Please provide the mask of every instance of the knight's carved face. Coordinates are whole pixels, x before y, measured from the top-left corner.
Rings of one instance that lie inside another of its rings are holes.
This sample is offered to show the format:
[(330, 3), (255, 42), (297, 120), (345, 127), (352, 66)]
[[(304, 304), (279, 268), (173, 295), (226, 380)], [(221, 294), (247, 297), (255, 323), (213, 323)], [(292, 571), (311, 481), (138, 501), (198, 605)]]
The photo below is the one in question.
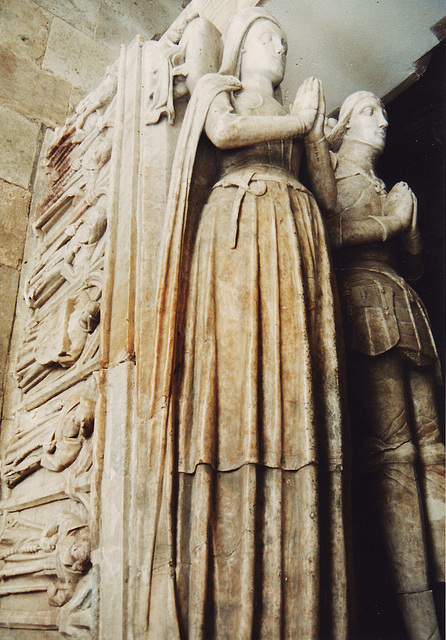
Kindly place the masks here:
[(241, 80), (252, 74), (256, 75), (261, 74), (267, 77), (272, 83), (275, 88), (283, 79), (286, 65), (287, 43), (285, 34), (276, 24), (267, 19), (260, 19), (253, 23), (246, 36), (242, 52), (241, 65)]
[(347, 126), (347, 136), (352, 139), (367, 144), (380, 150), (384, 149), (386, 138), (386, 133), (388, 124), (386, 112), (379, 99), (371, 96), (360, 101), (354, 108)]

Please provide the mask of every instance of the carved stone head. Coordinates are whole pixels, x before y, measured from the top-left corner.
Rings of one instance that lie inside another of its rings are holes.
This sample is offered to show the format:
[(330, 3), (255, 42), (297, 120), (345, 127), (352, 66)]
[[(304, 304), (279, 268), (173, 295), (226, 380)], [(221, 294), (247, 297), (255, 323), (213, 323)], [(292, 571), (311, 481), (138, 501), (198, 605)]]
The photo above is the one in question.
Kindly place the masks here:
[(381, 151), (384, 149), (386, 137), (387, 123), (387, 116), (384, 105), (379, 98), (372, 93), (367, 91), (359, 91), (348, 96), (341, 107), (338, 121), (327, 138), (331, 149), (337, 151), (340, 147), (346, 134), (351, 139), (371, 146)]
[[(242, 54), (248, 53), (248, 49), (245, 45), (249, 45), (249, 56), (257, 57), (258, 64), (268, 65), (271, 73), (273, 64), (282, 69), (281, 78), (274, 81), (275, 87), (282, 81), (285, 68), (285, 60), (287, 47), (286, 38), (281, 26), (275, 17), (268, 11), (261, 7), (251, 7), (242, 10), (234, 15), (228, 23), (224, 36), (224, 52), (220, 73), (231, 75), (241, 78)], [(255, 25), (255, 30), (247, 43), (248, 35)]]

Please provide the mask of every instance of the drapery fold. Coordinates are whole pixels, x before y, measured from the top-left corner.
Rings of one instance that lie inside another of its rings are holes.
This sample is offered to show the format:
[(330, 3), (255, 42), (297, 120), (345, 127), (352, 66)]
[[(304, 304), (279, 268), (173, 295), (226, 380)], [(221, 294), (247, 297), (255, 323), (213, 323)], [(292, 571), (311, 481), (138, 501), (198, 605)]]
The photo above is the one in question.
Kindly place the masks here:
[(237, 90), (238, 80), (216, 74), (203, 78), (190, 101), (178, 142), (168, 202), (158, 284), (153, 366), (149, 383), (150, 413), (146, 426), (149, 437), (145, 474), (138, 493), (139, 570), (135, 588), (134, 637), (142, 640), (281, 639), (347, 640), (349, 634), (341, 407), (334, 283), (321, 215), (311, 194), (282, 168), (254, 168), (237, 213), (237, 243), (233, 242), (234, 201), (240, 187), (226, 174), (224, 184), (216, 184), (201, 214), (191, 256), (183, 256), (188, 200), (195, 153), (211, 100), (221, 91)]
[[(170, 390), (174, 361), (175, 335), (177, 318), (181, 257), (188, 209), (188, 200), (196, 151), (210, 104), (219, 92), (239, 89), (241, 85), (237, 78), (217, 74), (210, 74), (200, 79), (188, 106), (178, 140), (172, 169), (161, 250), (156, 299), (153, 363), (148, 383), (149, 409), (147, 429), (150, 434), (147, 455), (147, 480), (138, 486), (137, 497), (139, 505), (137, 541), (140, 571), (135, 586), (138, 592), (134, 612), (134, 626), (137, 638), (146, 633), (148, 626), (155, 547), (161, 512), (164, 506), (168, 520), (171, 516), (173, 457), (173, 438), (170, 408)], [(171, 571), (166, 580), (169, 625), (167, 638), (173, 640), (180, 635), (178, 630), (173, 576)], [(164, 552), (171, 557), (173, 548), (172, 525), (166, 525), (168, 544)], [(172, 558), (168, 557), (168, 564), (172, 564)]]

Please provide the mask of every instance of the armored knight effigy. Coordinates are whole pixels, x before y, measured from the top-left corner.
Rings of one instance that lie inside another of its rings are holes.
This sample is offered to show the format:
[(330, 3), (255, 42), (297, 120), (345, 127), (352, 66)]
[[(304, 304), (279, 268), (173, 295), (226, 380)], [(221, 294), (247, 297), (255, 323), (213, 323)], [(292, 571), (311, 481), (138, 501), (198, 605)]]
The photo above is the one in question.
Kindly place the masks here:
[[(375, 172), (377, 160), (384, 151), (388, 124), (386, 110), (380, 99), (368, 91), (358, 91), (346, 98), (328, 140), (333, 151), (337, 189), (337, 203), (334, 215), (327, 221), (327, 229), (338, 263), (338, 277), (343, 307), (350, 397), (356, 404), (358, 416), (352, 415), (352, 454), (357, 467), (366, 478), (363, 499), (369, 509), (374, 509), (375, 522), (384, 542), (380, 555), (390, 566), (399, 611), (409, 639), (440, 638), (432, 586), (445, 581), (445, 449), (440, 435), (435, 386), (441, 382), (440, 364), (427, 313), (422, 301), (406, 280), (417, 280), (422, 273), (422, 241), (419, 229), (417, 199), (408, 185), (401, 181), (388, 191)], [(400, 269), (405, 255), (406, 273)]]

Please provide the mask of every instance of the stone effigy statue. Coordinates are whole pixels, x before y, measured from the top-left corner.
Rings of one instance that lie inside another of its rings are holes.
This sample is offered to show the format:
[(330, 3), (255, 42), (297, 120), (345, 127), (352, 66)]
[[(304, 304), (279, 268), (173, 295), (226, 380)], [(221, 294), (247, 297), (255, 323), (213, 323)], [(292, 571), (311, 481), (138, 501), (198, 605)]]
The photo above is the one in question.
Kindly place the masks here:
[(435, 381), (439, 363), (426, 312), (418, 295), (397, 272), (400, 249), (405, 248), (412, 257), (412, 267), (421, 250), (415, 197), (406, 183), (398, 183), (387, 193), (384, 183), (374, 174), (375, 164), (385, 145), (387, 122), (386, 112), (380, 100), (370, 92), (360, 91), (348, 97), (341, 108), (339, 120), (329, 135), (329, 142), (336, 155), (336, 177), (338, 197), (335, 215), (328, 222), (328, 231), (332, 247), (338, 251), (340, 286), (344, 302), (346, 341), (349, 353), (350, 392), (359, 403), (361, 417), (355, 424), (353, 455), (360, 456), (371, 478), (370, 491), (376, 504), (408, 638), (415, 640), (440, 639), (429, 578), (444, 582), (444, 447), (440, 439), (435, 398)]
[[(323, 136), (324, 100), (320, 82), (309, 78), (299, 90), (290, 114), (281, 104), (279, 86), (285, 72), (286, 36), (274, 17), (261, 7), (239, 11), (228, 26), (220, 72), (203, 76), (194, 89), (183, 123), (172, 171), (158, 288), (154, 359), (150, 384), (149, 454), (143, 492), (140, 501), (142, 550), (140, 554), (135, 637), (151, 639), (272, 638), (348, 638), (347, 577), (341, 407), (334, 286), (323, 222), (314, 197), (297, 179), (304, 143), (315, 192), (328, 210), (335, 205), (335, 190), (326, 141)], [(198, 141), (203, 131), (218, 153), (220, 172), (194, 227), (188, 194), (195, 181), (193, 167)]]
[[(352, 639), (349, 436), (343, 398), (342, 322), (328, 246), (330, 239), (345, 261), (349, 351), (370, 387), (365, 409), (382, 417), (354, 436), (355, 456), (361, 452), (381, 489), (376, 492), (410, 639), (438, 638), (425, 557), (441, 536), (441, 454), (431, 396), (436, 355), (422, 303), (395, 271), (393, 239), (402, 236), (416, 268), (419, 248), (414, 195), (402, 184), (388, 193), (372, 171), (376, 155), (384, 145), (384, 117), (376, 97), (362, 93), (346, 104), (330, 140), (338, 156), (334, 172), (325, 133), (325, 99), (321, 83), (313, 78), (304, 81), (290, 110), (282, 105), (280, 85), (285, 71), (287, 39), (276, 19), (263, 8), (247, 8), (231, 18), (224, 39), (201, 3), (191, 2), (159, 40), (145, 41), (138, 35), (120, 54), (96, 90), (86, 97), (55, 135), (46, 132), (36, 182), (5, 386), (1, 429), (0, 572), (0, 630), (25, 640), (62, 636), (78, 640), (280, 640), (348, 640)], [(304, 154), (311, 192), (298, 179)], [(409, 417), (401, 396), (403, 387), (414, 400)], [(223, 2), (218, 24), (233, 10)], [(422, 496), (422, 511), (417, 506), (417, 490)], [(421, 518), (430, 524), (424, 537)], [(436, 554), (439, 577), (441, 552)]]

